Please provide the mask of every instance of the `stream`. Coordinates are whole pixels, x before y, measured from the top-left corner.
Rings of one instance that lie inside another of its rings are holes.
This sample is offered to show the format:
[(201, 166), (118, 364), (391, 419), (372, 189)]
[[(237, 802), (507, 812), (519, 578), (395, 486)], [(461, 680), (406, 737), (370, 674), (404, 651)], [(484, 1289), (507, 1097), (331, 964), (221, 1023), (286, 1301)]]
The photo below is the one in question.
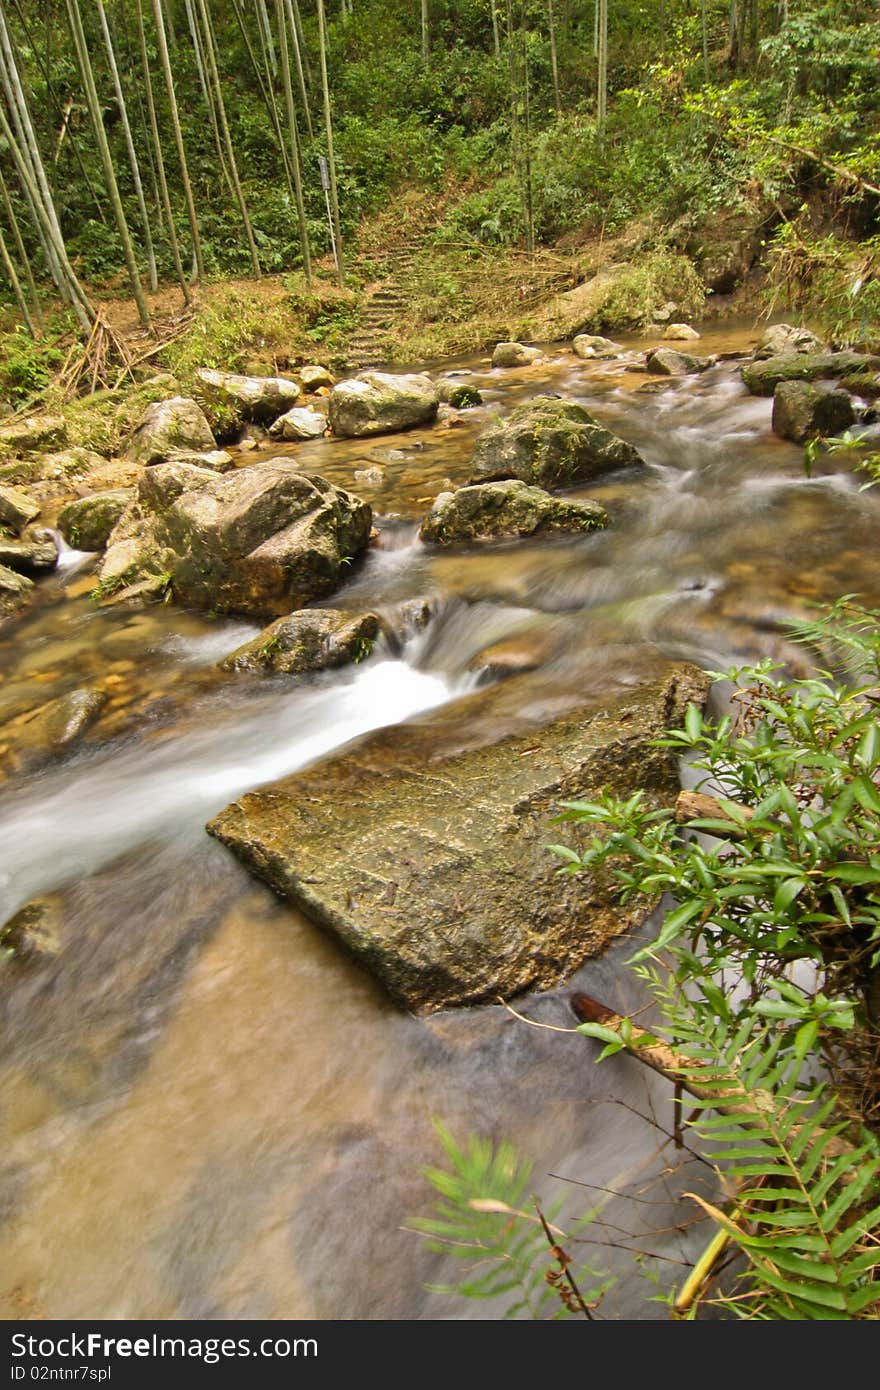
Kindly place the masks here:
[[(735, 358), (758, 338), (752, 325), (707, 327), (699, 349), (722, 357), (701, 376), (659, 382), (621, 360), (583, 363), (561, 348), (533, 367), (493, 372), (484, 359), (432, 365), (432, 372), (461, 371), (483, 391), (484, 405), (402, 435), (273, 447), (371, 502), (378, 535), (368, 557), (330, 604), (383, 613), (400, 636), (359, 665), (306, 680), (221, 674), (214, 663), (257, 632), (259, 625), (159, 606), (138, 612), (91, 603), (92, 560), (75, 555), (39, 589), (38, 603), (0, 630), (0, 722), (101, 675), (112, 694), (100, 734), (59, 763), (0, 782), (0, 923), (35, 894), (57, 894), (64, 907), (63, 949), (55, 960), (0, 966), (0, 1316), (61, 1318), (458, 1318), (496, 1316), (501, 1308), (427, 1290), (464, 1272), (402, 1225), (432, 1203), (422, 1166), (443, 1161), (431, 1120), (438, 1117), (461, 1143), (470, 1132), (511, 1141), (535, 1165), (531, 1187), (546, 1201), (565, 1195), (568, 1213), (597, 1208), (584, 1238), (591, 1262), (618, 1279), (599, 1310), (605, 1318), (665, 1318), (631, 1252), (642, 1249), (663, 1287), (676, 1283), (708, 1237), (680, 1192), (713, 1189), (707, 1165), (671, 1149), (668, 1086), (624, 1056), (592, 1067), (593, 1043), (521, 1021), (499, 1005), (415, 1019), (393, 1008), (375, 982), (312, 924), (255, 881), (203, 830), (206, 821), (242, 792), (306, 766), (370, 730), (417, 718), (429, 734), (457, 700), (489, 686), (499, 668), (482, 653), (535, 657), (481, 713), (500, 738), (528, 713), (571, 693), (618, 693), (670, 656), (717, 670), (767, 655), (803, 672), (808, 656), (785, 632), (814, 603), (856, 592), (869, 607), (880, 604), (879, 499), (834, 455), (805, 478), (801, 450), (770, 433), (771, 401), (746, 395)], [(579, 400), (641, 451), (646, 463), (577, 493), (603, 502), (613, 521), (606, 533), (436, 551), (419, 543), (416, 526), (439, 491), (466, 482), (474, 440), (494, 415), (547, 390)], [(639, 1002), (626, 941), (577, 972), (577, 986), (621, 1009)], [(540, 1022), (570, 1030), (569, 985), (515, 1005)], [(428, 602), (427, 627), (409, 622), (412, 600)]]

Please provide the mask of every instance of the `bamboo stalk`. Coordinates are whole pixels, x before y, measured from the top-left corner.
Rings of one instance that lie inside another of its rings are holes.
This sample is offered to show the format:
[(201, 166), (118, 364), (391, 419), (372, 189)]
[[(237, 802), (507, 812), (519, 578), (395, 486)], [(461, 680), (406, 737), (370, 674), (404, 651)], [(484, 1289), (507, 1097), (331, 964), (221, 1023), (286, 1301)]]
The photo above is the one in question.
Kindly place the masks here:
[(80, 73), (84, 83), (87, 103), (114, 217), (122, 244), (129, 282), (142, 325), (149, 329), (150, 317), (140, 278), (132, 242), (120, 194), (113, 161), (102, 118), (97, 90), (77, 0), (67, 0), (67, 11)]
[(342, 253), (341, 221), (340, 216), (334, 152), (330, 95), (327, 68), (327, 41), (326, 20), (323, 0), (317, 0), (320, 52), (320, 63), (330, 188), (332, 222), (337, 253), (338, 278), (340, 287), (345, 287)]
[(303, 195), (300, 148), (290, 75), (289, 55), (282, 0), (275, 0), (284, 95), (291, 149), (290, 151), (304, 272), (307, 282), (311, 283), (311, 258)]
[(309, 139), (313, 140), (314, 136), (301, 49), (292, 0), (285, 0), (285, 6), (292, 42), (303, 111), (305, 118)]
[(28, 307), (17, 272), (10, 256), (2, 230), (0, 230), (0, 258), (13, 289), (14, 294), (23, 318), (32, 338), (36, 339), (38, 335), (37, 329)]
[(1, 169), (0, 172), (0, 192), (20, 261), (23, 266), (31, 299), (31, 307), (34, 319), (40, 331), (44, 328), (44, 320), (38, 292), (29, 256), (26, 250), (13, 203)]
[(186, 304), (191, 303), (192, 295), (182, 265), (163, 156), (148, 56), (142, 4), (142, 0), (136, 0), (136, 13), (141, 62), (144, 78), (144, 88), (153, 149), (162, 203), (176, 277), (181, 287)]
[(196, 278), (200, 280), (204, 277), (204, 266), (198, 220), (193, 196), (181, 127), (172, 70), (164, 24), (161, 0), (150, 0), (156, 31), (160, 59), (168, 100), (173, 132), (180, 168), (181, 180), (191, 233)]
[(244, 226), (254, 273), (258, 279), (261, 275), (261, 268), (249, 213), (240, 180), (223, 97), (216, 55), (216, 48), (210, 16), (205, 0), (196, 0), (204, 29), (205, 47), (209, 75), (213, 83), (218, 117), (235, 193)]

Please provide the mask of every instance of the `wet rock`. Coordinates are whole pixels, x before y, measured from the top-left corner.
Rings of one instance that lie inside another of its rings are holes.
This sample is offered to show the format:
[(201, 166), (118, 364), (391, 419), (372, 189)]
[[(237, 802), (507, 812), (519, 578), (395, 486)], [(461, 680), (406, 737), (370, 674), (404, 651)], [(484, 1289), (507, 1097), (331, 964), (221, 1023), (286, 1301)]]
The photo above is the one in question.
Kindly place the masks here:
[(5, 616), (15, 611), (27, 598), (33, 589), (33, 584), (31, 580), (22, 574), (0, 563), (0, 615)]
[(69, 503), (59, 512), (58, 527), (67, 544), (80, 551), (97, 551), (105, 548), (110, 536), (135, 493), (130, 488), (93, 493)]
[(481, 539), (497, 539), (528, 536), (551, 532), (581, 532), (602, 528), (608, 524), (607, 514), (598, 502), (562, 500), (541, 489), (516, 480), (471, 485), (439, 495), (421, 526), (419, 536), (425, 542), (444, 545)]
[(114, 532), (99, 576), (104, 594), (149, 580), (162, 580), (176, 601), (199, 608), (269, 617), (278, 616), (331, 593), (343, 581), (353, 560), (362, 554), (369, 540), (372, 511), (360, 498), (336, 488), (321, 477), (306, 475), (279, 457), (222, 476), (176, 463), (150, 469), (139, 484), (137, 505)]
[(826, 351), (825, 344), (808, 329), (785, 323), (770, 326), (763, 334), (753, 354), (754, 360), (764, 360), (768, 358), (790, 353), (820, 353)]
[(441, 402), (458, 410), (479, 406), (482, 402), (482, 397), (480, 392), (475, 386), (465, 383), (444, 379), (439, 382), (438, 389)]
[(14, 737), (14, 752), (19, 764), (30, 769), (43, 764), (55, 755), (66, 751), (75, 746), (98, 717), (108, 698), (105, 692), (94, 688), (84, 687), (70, 692), (51, 701), (37, 710), (34, 715), (16, 729)]
[(6, 485), (0, 485), (0, 523), (16, 532), (20, 531), (40, 514), (40, 508), (27, 494)]
[(270, 427), (269, 433), (272, 438), (286, 440), (308, 440), (322, 437), (327, 428), (328, 420), (325, 414), (303, 407), (295, 407), (276, 419)]
[(329, 397), (329, 421), (334, 434), (340, 437), (363, 437), (402, 430), (418, 425), (432, 422), (436, 417), (439, 404), (439, 391), (429, 377), (423, 374), (396, 375), (366, 370), (355, 378), (338, 383)]
[(126, 452), (127, 459), (144, 467), (162, 462), (178, 451), (192, 451), (203, 453), (215, 449), (215, 440), (205, 414), (195, 400), (185, 397), (174, 397), (167, 400), (150, 404), (133, 434)]
[(381, 485), (384, 480), (385, 474), (383, 469), (377, 465), (372, 465), (366, 468), (354, 470), (353, 478), (357, 484), (369, 486), (376, 486)]
[(576, 355), (582, 359), (611, 358), (617, 355), (623, 351), (621, 345), (603, 336), (587, 334), (579, 334), (573, 339), (572, 348)]
[(824, 390), (804, 381), (786, 381), (776, 386), (773, 399), (772, 426), (774, 432), (782, 438), (803, 444), (808, 438), (833, 436), (848, 428), (855, 422), (856, 414), (853, 400), (849, 393), (840, 389)]
[(300, 385), (291, 379), (280, 377), (245, 376), (214, 369), (202, 369), (197, 374), (199, 398), (211, 409), (219, 408), (236, 416), (238, 420), (268, 425), (295, 405), (301, 394)]
[(48, 894), (31, 899), (0, 927), (0, 949), (10, 950), (21, 960), (53, 959), (61, 950), (64, 925), (63, 901), (59, 895)]
[(167, 461), (185, 464), (219, 473), (231, 472), (236, 466), (232, 455), (222, 449), (213, 449), (203, 452), (187, 450), (175, 450), (170, 453)]
[(49, 572), (56, 567), (58, 555), (57, 546), (53, 540), (35, 540), (5, 541), (0, 538), (0, 565), (23, 575), (32, 577)]
[(307, 609), (278, 619), (252, 640), (239, 648), (219, 663), (221, 669), (239, 671), (268, 671), (298, 674), (334, 668), (365, 659), (371, 652), (379, 630), (379, 619), (375, 613), (356, 614), (338, 610)]
[(14, 461), (0, 466), (0, 483), (9, 483), (13, 485), (25, 485), (37, 483), (62, 481), (80, 476), (105, 466), (108, 461), (102, 456), (79, 445), (53, 453)]
[(647, 354), (646, 361), (646, 370), (668, 376), (684, 376), (703, 371), (712, 365), (713, 358), (698, 357), (669, 348), (659, 348)]
[(474, 656), (468, 664), (468, 669), (481, 674), (492, 681), (537, 670), (559, 652), (560, 640), (557, 634), (544, 628), (535, 627), (492, 644)]
[(676, 341), (698, 341), (701, 335), (691, 325), (684, 323), (671, 323), (666, 326), (663, 335), (664, 339)]
[(851, 351), (833, 352), (789, 352), (745, 364), (742, 369), (743, 381), (752, 395), (772, 396), (779, 383), (792, 380), (811, 381), (820, 379), (845, 378), (850, 374), (880, 371), (880, 357)]
[[(210, 822), (207, 830), (229, 847), (248, 868), (335, 936), (377, 976), (399, 1006), (418, 1011), (481, 1003), (556, 984), (616, 936), (640, 922), (648, 904), (631, 902), (623, 909), (607, 885), (591, 876), (560, 876), (546, 845), (562, 834), (551, 822), (560, 800), (594, 796), (603, 786), (624, 797), (641, 788), (650, 806), (672, 805), (679, 786), (675, 759), (651, 744), (661, 730), (681, 719), (689, 699), (703, 705), (709, 680), (690, 666), (667, 666), (663, 675), (615, 699), (588, 704), (486, 747), (475, 730), (472, 709), (492, 696), (484, 692), (459, 703), (444, 722), (413, 723), (378, 732), (311, 769), (241, 798)], [(571, 844), (581, 843), (579, 830), (570, 828)]]
[(332, 388), (336, 380), (327, 368), (318, 364), (307, 364), (297, 370), (297, 375), (304, 391), (311, 394), (322, 388)]
[(27, 452), (56, 447), (65, 443), (67, 436), (67, 426), (63, 417), (46, 414), (27, 417), (0, 427), (0, 450)]
[(471, 484), (513, 478), (547, 489), (571, 487), (594, 479), (615, 469), (643, 462), (637, 450), (597, 422), (589, 412), (576, 403), (547, 397), (537, 397), (515, 409), (507, 420), (491, 428), (479, 438), (471, 464)]
[(513, 368), (526, 366), (538, 361), (543, 357), (541, 350), (515, 341), (499, 342), (493, 351), (492, 360), (492, 366), (498, 368)]

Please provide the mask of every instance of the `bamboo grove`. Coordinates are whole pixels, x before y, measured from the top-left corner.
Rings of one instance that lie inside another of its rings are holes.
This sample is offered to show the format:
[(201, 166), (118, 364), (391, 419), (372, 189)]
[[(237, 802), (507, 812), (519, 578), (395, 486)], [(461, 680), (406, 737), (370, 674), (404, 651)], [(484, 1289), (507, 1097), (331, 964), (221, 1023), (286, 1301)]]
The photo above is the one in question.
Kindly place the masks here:
[(510, 170), (522, 243), (530, 252), (545, 234), (533, 206), (537, 136), (576, 111), (589, 113), (600, 143), (618, 94), (653, 70), (671, 73), (684, 53), (700, 80), (735, 84), (740, 74), (757, 71), (768, 41), (784, 55), (820, 43), (826, 13), (843, 26), (866, 15), (856, 0), (603, 0), (358, 0), (325, 7), (325, 0), (50, 0), (38, 9), (21, 0), (0, 0), (0, 274), (28, 332), (40, 334), (49, 296), (63, 300), (87, 334), (96, 324), (95, 287), (110, 283), (129, 292), (145, 330), (150, 326), (148, 295), (162, 282), (177, 282), (185, 302), (205, 275), (275, 273), (298, 267), (309, 282), (316, 259), (324, 258), (344, 285), (346, 243), (363, 214), (381, 206), (407, 176), (442, 183), (456, 139), (477, 141), (465, 179), (501, 158)]

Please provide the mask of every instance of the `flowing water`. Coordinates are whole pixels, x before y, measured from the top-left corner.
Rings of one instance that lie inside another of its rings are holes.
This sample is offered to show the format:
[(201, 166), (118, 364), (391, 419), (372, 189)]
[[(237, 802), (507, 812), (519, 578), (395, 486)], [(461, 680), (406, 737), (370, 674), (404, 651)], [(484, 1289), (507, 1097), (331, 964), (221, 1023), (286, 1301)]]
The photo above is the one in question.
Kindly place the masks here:
[[(674, 1281), (704, 1239), (675, 1197), (710, 1178), (704, 1165), (673, 1153), (664, 1135), (672, 1120), (663, 1084), (624, 1057), (593, 1068), (585, 1040), (525, 1024), (500, 1007), (414, 1018), (394, 1010), (373, 981), (316, 928), (254, 881), (203, 831), (205, 821), (242, 791), (291, 772), (371, 729), (417, 717), (427, 731), (507, 664), (534, 668), (505, 682), (505, 698), (473, 709), (500, 736), (519, 719), (574, 692), (617, 692), (670, 655), (716, 669), (767, 654), (800, 671), (806, 656), (785, 631), (813, 602), (856, 591), (871, 605), (880, 597), (876, 541), (879, 502), (834, 458), (805, 479), (800, 451), (770, 434), (770, 402), (745, 395), (733, 360), (685, 381), (658, 383), (618, 362), (588, 364), (562, 352), (524, 371), (491, 372), (483, 362), (452, 364), (484, 390), (484, 406), (424, 430), (367, 442), (319, 442), (276, 450), (362, 495), (375, 507), (378, 541), (334, 603), (384, 612), (399, 635), (360, 666), (309, 681), (219, 675), (214, 663), (257, 631), (254, 625), (162, 608), (133, 613), (91, 604), (92, 564), (72, 554), (29, 612), (0, 631), (0, 721), (18, 719), (49, 697), (98, 682), (111, 699), (91, 738), (61, 763), (30, 774), (0, 745), (0, 922), (35, 894), (56, 893), (65, 913), (62, 951), (54, 961), (0, 969), (0, 1315), (62, 1317), (416, 1318), (485, 1316), (487, 1309), (425, 1290), (451, 1270), (401, 1224), (431, 1201), (419, 1167), (440, 1157), (432, 1116), (454, 1131), (511, 1138), (535, 1164), (534, 1190), (567, 1192), (572, 1211), (598, 1202), (591, 1259), (619, 1276), (601, 1311), (608, 1317), (662, 1317), (627, 1250), (648, 1250), (661, 1280)], [(580, 399), (641, 450), (647, 463), (584, 491), (606, 504), (614, 524), (603, 534), (433, 553), (417, 541), (417, 522), (439, 490), (465, 482), (474, 438), (492, 415), (543, 390)], [(625, 944), (578, 972), (579, 986), (621, 1008), (635, 999)], [(563, 989), (520, 1003), (532, 1019), (569, 1029), (573, 1022)], [(704, 337), (705, 351), (745, 351), (750, 335), (726, 329)], [(411, 600), (427, 601), (428, 627), (410, 624)]]

